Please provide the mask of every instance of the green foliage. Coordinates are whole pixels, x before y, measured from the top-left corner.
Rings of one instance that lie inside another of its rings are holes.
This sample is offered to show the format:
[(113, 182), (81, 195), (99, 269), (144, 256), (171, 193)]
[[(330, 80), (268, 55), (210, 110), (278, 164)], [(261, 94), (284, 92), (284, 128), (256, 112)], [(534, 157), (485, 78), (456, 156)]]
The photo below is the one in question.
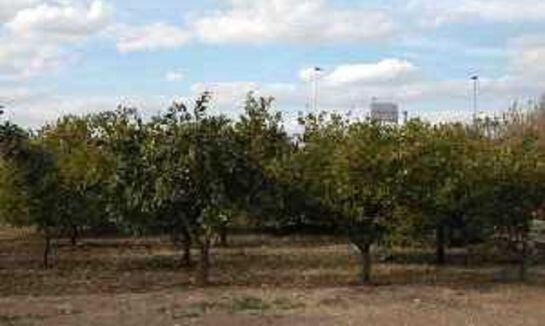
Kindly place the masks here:
[(107, 199), (105, 195), (107, 182), (111, 174), (112, 161), (108, 159), (106, 151), (93, 136), (92, 127), (88, 118), (83, 118), (68, 116), (61, 119), (53, 125), (48, 125), (40, 131), (39, 138), (40, 143), (52, 156), (55, 163), (58, 196), (62, 198), (59, 209), (62, 226), (66, 232), (76, 233), (71, 236), (76, 237), (78, 229), (93, 227), (101, 224), (106, 216), (103, 211)]
[(0, 124), (0, 222), (33, 226), (49, 240), (54, 237), (75, 236), (80, 232), (113, 223), (119, 231), (134, 234), (155, 233), (168, 234), (175, 244), (183, 240), (186, 256), (193, 245), (199, 247), (202, 278), (208, 278), (210, 248), (218, 235), (224, 236), (229, 225), (287, 228), (300, 232), (306, 227), (315, 226), (332, 234), (342, 233), (361, 253), (363, 281), (369, 281), (372, 246), (436, 244), (438, 261), (443, 260), (445, 249), (450, 245), (501, 239), (524, 263), (531, 223), (543, 210), (545, 194), (545, 172), (543, 106), (537, 106), (527, 114), (514, 113), (503, 119), (486, 119), (471, 126), (456, 124), (431, 125), (414, 119), (401, 127), (368, 121), (353, 121), (341, 115), (312, 114), (298, 118), (304, 133), (297, 136), (289, 136), (284, 129), (282, 115), (273, 109), (273, 98), (258, 98), (249, 93), (242, 115), (236, 120), (209, 114), (210, 94), (205, 92), (191, 107), (176, 102), (165, 112), (145, 120), (132, 108), (120, 107), (116, 110), (82, 117), (66, 116), (34, 133), (10, 123)]
[(29, 199), (25, 191), (24, 181), (21, 174), (14, 165), (5, 160), (0, 160), (0, 208), (0, 224), (4, 223), (19, 226), (29, 225)]
[[(407, 208), (419, 213), (422, 220), (419, 224), (424, 226), (424, 230), (437, 230), (438, 256), (442, 255), (441, 251), (448, 241), (442, 238), (447, 231), (459, 228), (469, 231), (472, 223), (476, 222), (471, 214), (472, 205), (479, 205), (475, 198), (475, 192), (478, 188), (481, 168), (486, 161), (482, 160), (483, 151), (487, 148), (486, 140), (472, 136), (464, 126), (457, 124), (432, 126), (416, 122), (411, 122), (403, 128), (403, 184), (400, 199)], [(442, 261), (442, 256), (437, 258)], [(476, 227), (481, 228), (482, 224)]]

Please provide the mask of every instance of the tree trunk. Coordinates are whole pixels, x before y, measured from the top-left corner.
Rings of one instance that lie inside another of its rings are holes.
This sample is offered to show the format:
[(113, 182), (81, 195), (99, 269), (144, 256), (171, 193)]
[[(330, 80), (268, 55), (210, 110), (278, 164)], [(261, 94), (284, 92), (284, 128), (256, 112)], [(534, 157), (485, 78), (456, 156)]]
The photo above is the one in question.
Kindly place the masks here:
[(369, 283), (371, 280), (371, 270), (372, 264), (371, 249), (371, 245), (369, 244), (365, 244), (361, 253), (362, 265), (362, 269), (361, 282), (365, 284)]
[(185, 267), (189, 267), (192, 265), (191, 252), (191, 247), (192, 241), (188, 234), (184, 235), (183, 244), (183, 248), (184, 254), (183, 252), (182, 262)]
[(355, 244), (359, 251), (360, 257), (360, 277), (359, 277), (361, 284), (366, 284), (370, 283), (371, 279), (372, 260), (371, 249), (371, 244), (365, 243), (359, 243)]
[(444, 265), (445, 263), (445, 228), (443, 224), (439, 224), (437, 227), (436, 232), (436, 263), (439, 265)]
[(201, 243), (200, 248), (200, 254), (198, 270), (197, 281), (200, 286), (206, 286), (209, 284), (210, 262), (210, 240), (206, 239)]
[(470, 233), (467, 228), (468, 227), (464, 225), (462, 230), (463, 242), (463, 247), (465, 248), (466, 252), (464, 260), (464, 262), (466, 266), (470, 266), (471, 265), (473, 252), (472, 247), (469, 241), (469, 233)]
[(49, 235), (47, 233), (45, 236), (45, 243), (43, 255), (43, 267), (46, 269), (50, 268), (49, 267), (49, 257), (51, 246), (51, 239)]
[(527, 262), (528, 250), (528, 243), (525, 238), (522, 241), (522, 245), (519, 256), (519, 280), (524, 283), (527, 279), (528, 261)]
[(180, 262), (180, 266), (187, 267), (191, 266), (191, 239), (187, 232), (184, 230), (180, 233), (175, 231), (171, 233), (171, 241), (175, 249), (176, 253), (182, 252), (182, 254)]
[(227, 247), (228, 245), (228, 235), (227, 228), (226, 226), (222, 226), (220, 230), (220, 235), (219, 233), (220, 239), (220, 247)]
[(77, 226), (72, 226), (72, 231), (70, 237), (72, 247), (77, 245), (78, 231)]

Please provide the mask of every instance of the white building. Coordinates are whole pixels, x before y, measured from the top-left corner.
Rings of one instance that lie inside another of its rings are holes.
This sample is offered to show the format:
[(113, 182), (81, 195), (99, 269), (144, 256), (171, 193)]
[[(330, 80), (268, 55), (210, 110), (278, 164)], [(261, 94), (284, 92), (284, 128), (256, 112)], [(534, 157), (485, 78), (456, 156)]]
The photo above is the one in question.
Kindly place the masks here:
[(373, 101), (370, 108), (371, 110), (371, 119), (376, 121), (390, 123), (399, 123), (399, 107), (396, 103), (388, 102), (383, 102)]

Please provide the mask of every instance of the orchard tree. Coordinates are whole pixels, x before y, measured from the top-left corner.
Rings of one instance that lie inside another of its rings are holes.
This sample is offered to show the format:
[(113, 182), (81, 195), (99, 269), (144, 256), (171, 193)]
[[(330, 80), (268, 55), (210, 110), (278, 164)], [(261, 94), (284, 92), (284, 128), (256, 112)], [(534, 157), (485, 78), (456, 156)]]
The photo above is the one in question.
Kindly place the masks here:
[(243, 191), (245, 206), (252, 218), (258, 218), (254, 221), (259, 225), (274, 223), (278, 215), (281, 198), (280, 184), (276, 180), (278, 169), (288, 156), (293, 147), (287, 134), (284, 129), (281, 113), (273, 110), (273, 98), (256, 97), (254, 93), (249, 93), (244, 106), (244, 112), (235, 124), (235, 137), (245, 166), (244, 173), (240, 180)]
[(33, 226), (43, 235), (45, 241), (43, 255), (43, 267), (49, 267), (49, 259), (52, 241), (60, 236), (62, 227), (62, 211), (64, 198), (59, 195), (60, 189), (57, 176), (58, 172), (53, 157), (34, 137), (17, 126), (7, 122), (0, 126), (0, 145), (2, 182), (0, 186), (2, 189), (0, 199), (3, 205), (0, 206), (1, 215), (5, 217), (8, 223), (17, 226)]
[(63, 197), (63, 206), (61, 218), (74, 246), (81, 231), (86, 228), (91, 228), (103, 223), (105, 216), (106, 193), (105, 188), (110, 177), (113, 163), (107, 156), (103, 147), (94, 137), (93, 130), (88, 117), (67, 116), (58, 120), (55, 124), (44, 127), (38, 137), (45, 148), (52, 154), (58, 171), (59, 195)]
[(361, 255), (362, 273), (361, 278), (362, 282), (369, 282), (371, 278), (371, 268), (372, 264), (371, 251), (372, 245), (384, 239), (387, 234), (393, 232), (392, 218), (396, 202), (396, 197), (400, 168), (400, 163), (398, 150), (397, 129), (392, 126), (368, 122), (350, 124), (347, 140), (340, 149), (342, 151), (338, 154), (338, 169), (339, 173), (336, 177), (338, 184), (327, 192), (334, 194), (331, 197), (335, 206), (339, 205), (342, 213), (341, 220), (343, 227), (347, 232), (350, 240), (359, 250)]
[(154, 185), (156, 175), (155, 164), (151, 155), (154, 140), (150, 135), (148, 127), (134, 108), (120, 107), (115, 111), (101, 113), (91, 117), (91, 121), (94, 139), (110, 162), (112, 171), (107, 182), (106, 192), (109, 199), (106, 206), (108, 215), (122, 230), (141, 235), (153, 225), (155, 210), (152, 190)]
[(543, 206), (545, 195), (545, 162), (543, 154), (539, 149), (538, 138), (531, 134), (527, 134), (521, 137), (501, 139), (496, 145), (490, 156), (491, 160), (487, 170), (482, 171), (487, 177), (482, 186), (483, 197), (480, 208), (480, 212), (494, 228), (496, 237), (503, 252), (512, 256), (519, 266), (519, 279), (523, 281), (527, 279), (527, 271), (532, 249), (531, 226), (539, 211)]
[(191, 111), (183, 104), (174, 105), (164, 116), (155, 118), (152, 127), (156, 147), (157, 177), (154, 187), (154, 204), (162, 213), (160, 219), (175, 230), (179, 229), (186, 242), (196, 244), (199, 249), (199, 259), (197, 281), (203, 285), (208, 283), (210, 267), (210, 251), (214, 238), (223, 231), (235, 212), (241, 211), (244, 207), (247, 188), (244, 184), (245, 158), (237, 141), (231, 121), (222, 116), (207, 116), (207, 111), (210, 100), (210, 93), (204, 93), (196, 102)]
[(471, 209), (474, 180), (478, 168), (475, 164), (479, 149), (479, 139), (474, 140), (470, 138), (465, 127), (459, 124), (445, 124), (433, 126), (416, 121), (412, 121), (404, 127), (402, 133), (401, 152), (403, 163), (403, 186), (400, 193), (400, 199), (405, 206), (420, 215), (424, 226), (423, 230), (435, 230), (436, 260), (438, 264), (445, 264), (445, 249), (448, 243), (448, 236), (455, 227), (461, 228), (468, 227), (473, 218), (466, 213)]
[(30, 223), (29, 218), (29, 199), (25, 191), (26, 186), (22, 174), (13, 162), (12, 162), (3, 158), (0, 161), (0, 224), (28, 225)]
[(192, 265), (191, 254), (192, 238), (190, 233), (200, 213), (197, 203), (197, 194), (194, 180), (191, 174), (191, 153), (194, 128), (191, 115), (184, 104), (174, 103), (165, 114), (154, 117), (149, 125), (151, 138), (153, 136), (153, 145), (147, 155), (151, 157), (156, 170), (153, 191), (154, 206), (157, 211), (155, 224), (170, 235), (171, 240), (177, 249), (183, 249), (182, 265), (188, 266)]
[(391, 228), (390, 222), (395, 204), (396, 185), (399, 168), (399, 158), (397, 148), (396, 127), (367, 121), (352, 123), (334, 114), (328, 121), (324, 116), (308, 116), (305, 121), (305, 133), (303, 137), (302, 155), (305, 177), (310, 190), (331, 213), (332, 220), (346, 235), (349, 240), (360, 252), (361, 266), (361, 283), (370, 283), (372, 262), (371, 251), (372, 245), (382, 239)]
[(245, 170), (244, 161), (234, 136), (234, 131), (230, 122), (222, 117), (212, 117), (204, 116), (207, 102), (199, 102), (195, 108), (196, 130), (193, 151), (194, 158), (191, 169), (194, 177), (197, 193), (197, 200), (195, 204), (200, 212), (197, 221), (197, 225), (193, 229), (194, 238), (196, 239), (200, 249), (200, 257), (198, 275), (199, 284), (207, 284), (209, 280), (210, 258), (210, 248), (214, 237), (223, 230), (232, 218), (232, 212), (240, 211), (243, 206), (242, 200), (245, 196), (245, 188), (242, 183)]

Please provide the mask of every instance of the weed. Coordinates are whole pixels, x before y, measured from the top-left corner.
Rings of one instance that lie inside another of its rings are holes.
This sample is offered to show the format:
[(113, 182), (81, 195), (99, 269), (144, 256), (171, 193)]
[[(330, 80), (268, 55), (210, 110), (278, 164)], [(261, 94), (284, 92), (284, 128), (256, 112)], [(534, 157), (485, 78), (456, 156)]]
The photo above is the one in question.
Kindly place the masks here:
[(240, 298), (235, 299), (232, 306), (232, 312), (238, 312), (254, 314), (261, 314), (271, 308), (270, 304), (267, 303), (260, 298), (247, 296), (246, 297)]

